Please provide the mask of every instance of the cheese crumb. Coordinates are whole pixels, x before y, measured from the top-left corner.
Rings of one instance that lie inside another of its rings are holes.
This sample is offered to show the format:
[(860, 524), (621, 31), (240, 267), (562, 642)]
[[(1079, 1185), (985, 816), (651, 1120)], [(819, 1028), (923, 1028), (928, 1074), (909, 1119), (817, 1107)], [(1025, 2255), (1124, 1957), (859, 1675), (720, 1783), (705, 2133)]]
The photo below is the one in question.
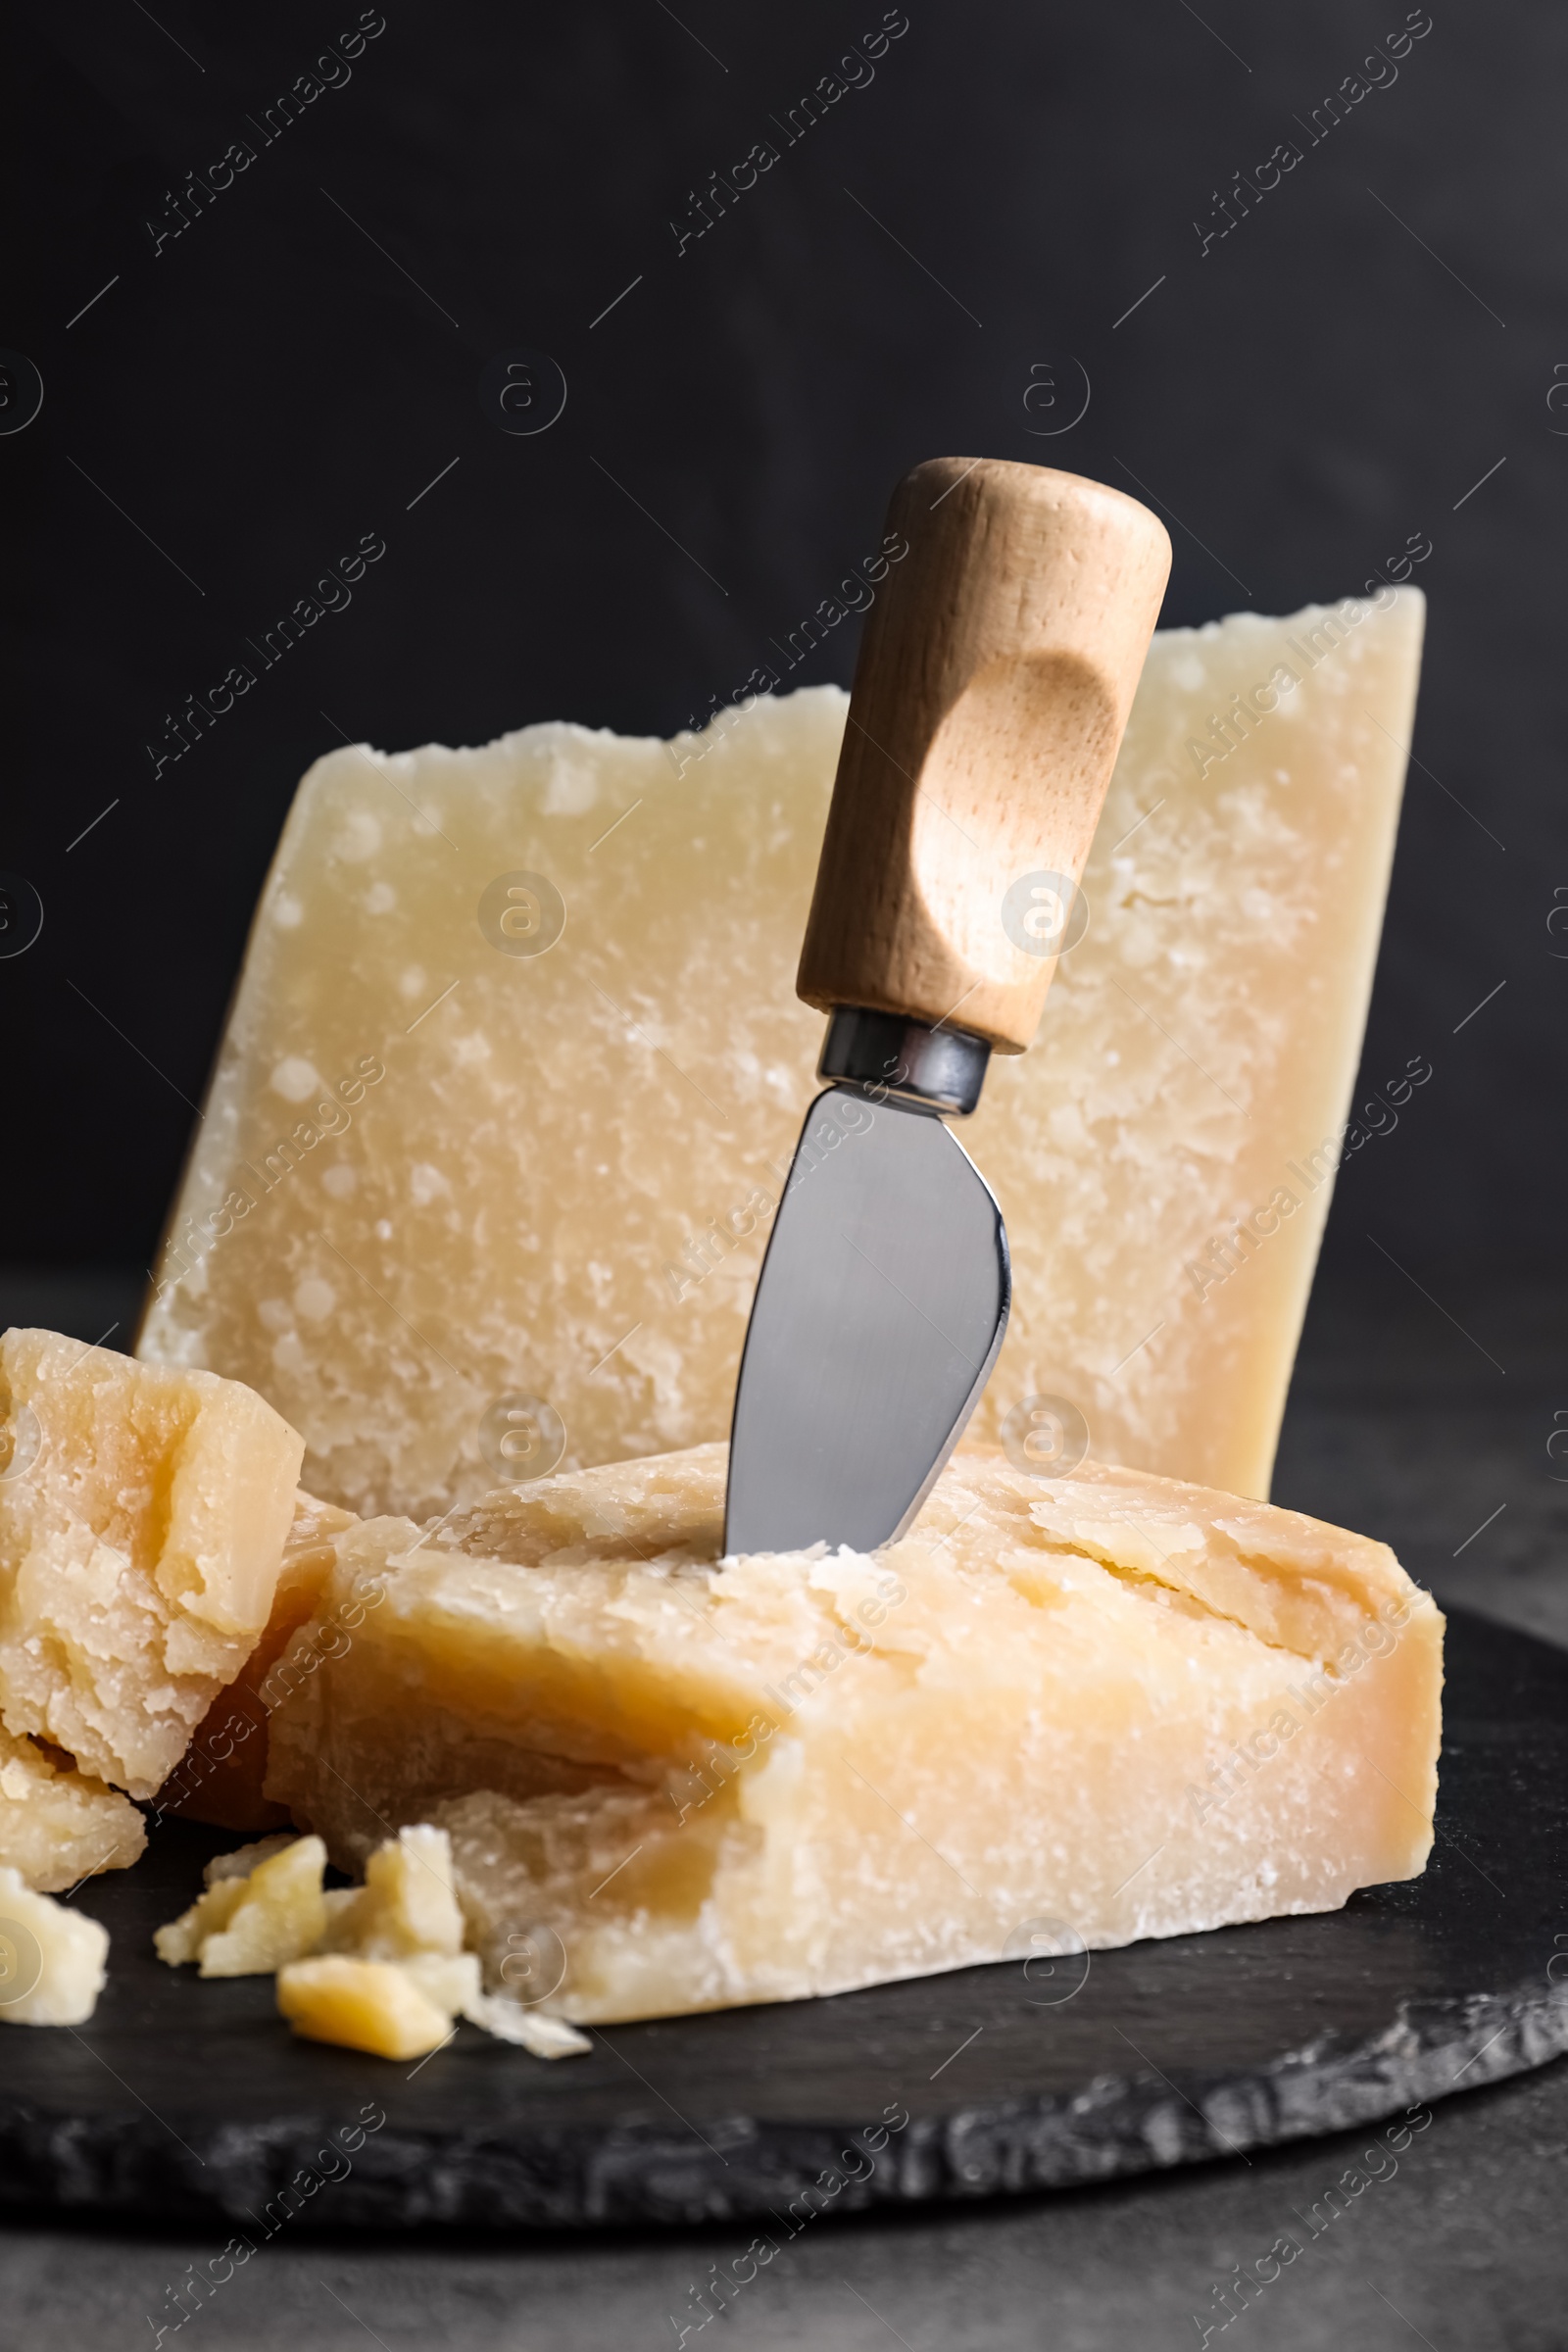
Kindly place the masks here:
[(90, 2019), (105, 1982), (110, 1936), (100, 1923), (27, 1887), (18, 1869), (0, 1865), (0, 2023), (39, 2026), (76, 2026)]
[(540, 2056), (553, 2058), (588, 2049), (589, 2041), (562, 2020), (537, 2018), (510, 1998), (484, 1993), (479, 1956), (464, 1949), (465, 1921), (454, 1891), (451, 1841), (443, 1829), (415, 1823), (368, 1855), (363, 1886), (322, 1892), (325, 1848), (318, 1836), (267, 1838), (211, 1861), (204, 1872), (205, 1891), (183, 1915), (155, 1933), (155, 1948), (169, 1966), (196, 1961), (204, 1978), (277, 1972), (277, 2006), (299, 2034), (394, 2058), (425, 2055), (449, 2038), (460, 2016)]
[(416, 1955), (452, 1956), (463, 1951), (464, 1922), (453, 1888), (450, 1839), (442, 1829), (414, 1824), (372, 1852), (367, 1861), (364, 1886), (327, 1896), (330, 1923), (325, 1936), (326, 1949), (396, 1961)]
[[(455, 1892), (451, 1841), (445, 1829), (416, 1823), (369, 1854), (363, 1887), (328, 1894), (329, 1923), (324, 1939), (329, 1954), (352, 1954), (369, 1969), (391, 1969), (407, 1978), (424, 2001), (443, 2014), (443, 2039), (460, 2016), (538, 2056), (550, 2058), (582, 2053), (592, 2044), (564, 2020), (542, 2018), (507, 1996), (483, 1992), (479, 1956), (464, 1949), (465, 1920)], [(353, 2039), (350, 2046), (376, 2048), (400, 2040), (412, 2028), (413, 2013), (399, 1988), (385, 1975), (318, 1976), (313, 1961), (279, 1976), (279, 2005), (301, 2033), (327, 2041), (372, 2033), (376, 2040)], [(405, 2055), (400, 2045), (385, 2054)]]
[(156, 1932), (154, 1941), (159, 1957), (172, 1967), (195, 1960), (204, 1978), (268, 1974), (317, 1948), (326, 1927), (326, 1903), (321, 1889), (326, 1848), (318, 1837), (266, 1840), (222, 1858), (221, 1873), (209, 1866), (207, 1889), (180, 1918)]

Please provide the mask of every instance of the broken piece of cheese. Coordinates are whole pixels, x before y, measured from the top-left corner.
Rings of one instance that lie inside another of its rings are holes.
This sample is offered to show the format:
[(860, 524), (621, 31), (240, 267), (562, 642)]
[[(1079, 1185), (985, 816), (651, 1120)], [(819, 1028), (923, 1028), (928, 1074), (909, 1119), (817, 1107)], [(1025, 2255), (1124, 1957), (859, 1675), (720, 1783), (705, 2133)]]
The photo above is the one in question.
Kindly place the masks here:
[(1338, 1906), (1357, 1887), (1419, 1874), (1430, 1846), (1440, 1727), (1442, 1618), (1385, 1546), (1296, 1514), (1139, 1473), (1089, 1464), (1059, 1482), (1032, 1478), (990, 1450), (956, 1456), (908, 1537), (879, 1553), (719, 1559), (725, 1449), (713, 1446), (503, 1492), (428, 1532), (383, 1518), (345, 1539), (322, 1603), (340, 1612), (378, 1588), (350, 1647), (304, 1679), (273, 1715), (270, 1786), (349, 1868), (396, 1822), (434, 1821), (452, 1836), (458, 1890), (491, 1984), (507, 1983), (547, 1944), (565, 1958), (550, 2006), (568, 2019), (607, 2021), (819, 1993), (1003, 1957), (1012, 1937), (1057, 1932), (1074, 1950)]
[(0, 2023), (42, 2026), (76, 2026), (90, 2019), (106, 1979), (110, 1936), (100, 1923), (26, 1886), (19, 1870), (0, 1864)]
[(0, 1419), (7, 1431), (12, 1471), (0, 1484), (0, 1718), (8, 1732), (47, 1739), (88, 1771), (141, 1798), (151, 1795), (179, 1756), (216, 1692), (235, 1676), (267, 1623), (292, 1511), (303, 1441), (259, 1395), (212, 1372), (150, 1365), (51, 1333), (17, 1329), (0, 1337)]
[[(443, 2013), (443, 2032), (460, 2016), (544, 2059), (582, 2053), (592, 2045), (570, 2026), (515, 1999), (504, 1975), (500, 1992), (483, 1992), (479, 1957), (465, 1945), (466, 1922), (455, 1891), (452, 1845), (446, 1828), (418, 1822), (368, 1853), (363, 1887), (329, 1893), (325, 1952), (348, 1953), (376, 1970), (403, 1971), (428, 2003)], [(279, 2003), (301, 2032), (328, 2041), (345, 2037), (326, 2023), (340, 2019), (345, 1990), (352, 2002), (357, 2032), (381, 2031), (388, 2040), (408, 2031), (402, 1999), (386, 1975), (344, 1979), (305, 1963), (280, 1973)], [(378, 1989), (385, 1997), (380, 2028), (367, 2024), (377, 2008)], [(359, 2040), (353, 2046), (377, 2047), (374, 2041)]]
[(277, 1984), (278, 2008), (300, 2036), (394, 2059), (420, 2057), (438, 2048), (453, 2033), (453, 2011), (424, 1991), (406, 1966), (335, 1953), (298, 1961), (280, 1971)]
[(172, 1967), (197, 1960), (203, 1978), (269, 1974), (316, 1949), (326, 1932), (328, 1915), (322, 1881), (326, 1855), (320, 1838), (309, 1836), (295, 1838), (269, 1838), (208, 1865), (205, 1891), (185, 1913), (154, 1934), (157, 1955)]
[(425, 1824), (411, 1824), (368, 1854), (363, 1886), (337, 1891), (330, 1899), (330, 1924), (326, 1932), (326, 1948), (370, 1959), (393, 1961), (418, 1956), (452, 1958), (464, 1949), (464, 1921), (453, 1889), (450, 1845), (444, 1833)]
[(489, 2025), (491, 2011), (514, 2012), (513, 2004), (488, 2000), (482, 1990), (480, 1961), (464, 1946), (465, 1923), (454, 1892), (451, 1843), (444, 1829), (415, 1823), (368, 1853), (363, 1886), (330, 1892), (322, 1952), (280, 1969), (277, 1989), (280, 2010), (302, 2036), (350, 2045), (393, 2058), (421, 2054), (447, 2039), (459, 2015)]
[[(826, 686), (773, 699), (670, 744), (539, 724), (477, 751), (331, 752), (303, 780), (261, 900), (240, 985), (138, 1347), (148, 1359), (214, 1367), (255, 1385), (308, 1436), (307, 1484), (353, 1509), (426, 1515), (486, 1491), (535, 1443), (525, 1403), (509, 1437), (508, 1397), (542, 1399), (562, 1419), (566, 1466), (622, 1458), (724, 1435), (753, 1288), (823, 1034), (793, 986), (848, 700)], [(1263, 1495), (1357, 1061), (1397, 815), (1419, 658), (1424, 600), (1404, 590), (1272, 621), (1249, 614), (1154, 637), (1085, 877), (1089, 932), (1059, 964), (1035, 1052), (993, 1059), (979, 1113), (959, 1130), (1005, 1212), (1014, 1278), (1011, 1327), (975, 1427), (988, 1437), (1026, 1396), (1063, 1396), (1085, 1415), (1095, 1455)]]
[(14, 1867), (31, 1889), (46, 1894), (74, 1886), (80, 1880), (107, 1869), (129, 1867), (143, 1852), (146, 1840), (142, 1815), (122, 1794), (66, 1762), (58, 1763), (34, 1741), (0, 1729), (0, 1866)]
[(479, 1957), (464, 1949), (465, 1922), (454, 1892), (451, 1845), (446, 1830), (422, 1824), (408, 1826), (369, 1854), (361, 1887), (323, 1891), (324, 1845), (318, 1837), (270, 1837), (211, 1860), (204, 1871), (204, 1891), (183, 1914), (155, 1933), (155, 1951), (171, 1967), (196, 1961), (204, 1978), (276, 1973), (278, 2007), (301, 2035), (393, 2057), (421, 2055), (448, 2038), (459, 2014), (497, 2036), (552, 2058), (587, 2049), (586, 2039), (559, 2019), (532, 2016), (514, 1999), (483, 1993)]

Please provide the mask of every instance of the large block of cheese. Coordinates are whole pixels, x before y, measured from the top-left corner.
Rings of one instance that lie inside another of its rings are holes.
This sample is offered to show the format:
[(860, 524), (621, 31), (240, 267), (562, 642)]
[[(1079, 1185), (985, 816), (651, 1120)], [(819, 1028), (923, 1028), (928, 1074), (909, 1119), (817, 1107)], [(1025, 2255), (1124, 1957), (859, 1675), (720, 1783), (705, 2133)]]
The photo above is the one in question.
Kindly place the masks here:
[(272, 1717), (270, 1789), (350, 1868), (397, 1823), (430, 1821), (448, 1831), (470, 1935), (498, 1986), (525, 1974), (566, 2018), (612, 2020), (818, 1993), (1046, 1948), (1078, 1950), (1342, 1904), (1355, 1887), (1419, 1874), (1430, 1847), (1440, 1726), (1442, 1618), (1385, 1546), (1295, 1514), (1125, 1469), (1090, 1466), (1055, 1482), (1021, 1473), (989, 1448), (955, 1457), (908, 1538), (870, 1558), (844, 1551), (719, 1560), (724, 1450), (716, 1446), (509, 1489), (428, 1530), (383, 1518), (343, 1539), (322, 1608), (357, 1627), (351, 1644), (305, 1677)]
[[(234, 1007), (139, 1344), (148, 1359), (213, 1367), (257, 1387), (307, 1435), (310, 1488), (353, 1509), (427, 1515), (520, 1471), (610, 1460), (725, 1436), (752, 1290), (823, 1035), (793, 984), (848, 698), (824, 687), (772, 699), (669, 744), (541, 724), (477, 751), (331, 752), (304, 778), (262, 898)], [(1154, 639), (1086, 876), (1089, 933), (1062, 960), (1033, 1052), (996, 1059), (965, 1141), (1004, 1204), (1014, 1256), (1013, 1323), (976, 1428), (989, 1436), (1026, 1396), (1060, 1396), (1085, 1416), (1097, 1455), (1262, 1495), (1349, 1100), (1378, 938), (1418, 666), (1423, 600), (1411, 590), (1275, 622), (1248, 614)]]
[(269, 1620), (304, 1443), (260, 1396), (212, 1372), (152, 1366), (48, 1332), (13, 1329), (0, 1338), (0, 1427), (5, 1430), (7, 1475), (0, 1479), (0, 1720), (12, 1735), (38, 1737), (67, 1751), (85, 1771), (142, 1797), (153, 1794), (218, 1690), (234, 1677)]

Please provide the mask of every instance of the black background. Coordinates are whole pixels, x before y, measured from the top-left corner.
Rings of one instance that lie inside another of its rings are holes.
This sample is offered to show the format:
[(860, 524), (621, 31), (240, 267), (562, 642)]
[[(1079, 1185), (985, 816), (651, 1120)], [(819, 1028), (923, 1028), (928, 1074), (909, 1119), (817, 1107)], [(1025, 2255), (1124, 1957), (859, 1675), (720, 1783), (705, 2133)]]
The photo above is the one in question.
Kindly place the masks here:
[[(24, 21), (7, 77), (11, 281), (0, 335), (43, 373), (43, 411), (0, 449), (15, 542), (5, 589), (13, 677), (0, 865), (31, 880), (47, 909), (37, 946), (0, 966), (9, 1124), (0, 1258), (145, 1265), (203, 1086), (257, 889), (299, 772), (337, 741), (473, 743), (541, 717), (668, 732), (727, 694), (876, 541), (889, 486), (912, 461), (949, 450), (1059, 464), (1149, 497), (1176, 542), (1166, 624), (1352, 593), (1414, 531), (1430, 535), (1428, 664), (1365, 1068), (1369, 1081), (1424, 1053), (1437, 1072), (1414, 1116), (1346, 1168), (1328, 1245), (1340, 1272), (1399, 1287), (1361, 1239), (1370, 1224), (1417, 1269), (1560, 1265), (1559, 949), (1546, 920), (1568, 869), (1559, 786), (1568, 399), (1564, 185), (1568, 22), (1551, 8), (1445, 6), (1385, 86), (1310, 145), (1310, 113), (1407, 14), (1395, 0), (1280, 8), (1159, 0), (1113, 8), (908, 0), (908, 29), (808, 134), (786, 149), (774, 122), (884, 17), (878, 0), (774, 9), (702, 0), (549, 11), (386, 0), (384, 32), (270, 145), (252, 123), (360, 16), (357, 7), (86, 3)], [(153, 774), (168, 713), (206, 689), (365, 532), (384, 536), (386, 556), (185, 758)], [(569, 398), (547, 433), (509, 437), (481, 413), (477, 379), (492, 356), (521, 348), (555, 355)], [(760, 183), (678, 255), (691, 191), (765, 137), (785, 151)], [(1200, 251), (1218, 190), (1294, 137), (1304, 160), (1232, 234)], [(257, 160), (157, 254), (146, 221), (238, 138)], [(1093, 394), (1071, 432), (1032, 438), (1020, 392), (1031, 364), (1054, 363), (1066, 417), (1076, 360)], [(853, 623), (794, 678), (851, 678)]]

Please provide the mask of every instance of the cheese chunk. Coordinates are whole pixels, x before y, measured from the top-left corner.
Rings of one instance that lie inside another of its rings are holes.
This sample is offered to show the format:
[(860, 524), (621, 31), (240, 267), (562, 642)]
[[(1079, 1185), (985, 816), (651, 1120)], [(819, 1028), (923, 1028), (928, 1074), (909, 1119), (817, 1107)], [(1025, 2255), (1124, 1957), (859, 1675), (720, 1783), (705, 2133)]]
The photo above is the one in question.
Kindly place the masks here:
[(41, 2026), (75, 2026), (88, 2021), (105, 1983), (110, 1936), (100, 1923), (27, 1887), (19, 1870), (0, 1864), (0, 2023)]
[[(149, 1360), (213, 1367), (252, 1383), (308, 1435), (311, 1489), (358, 1511), (431, 1514), (508, 1478), (679, 1446), (726, 1433), (751, 1295), (823, 1036), (793, 985), (848, 699), (830, 687), (769, 698), (668, 745), (550, 723), (473, 751), (330, 752), (304, 778), (260, 904), (230, 1022), (138, 1346)], [(965, 1141), (1002, 1201), (1013, 1249), (1013, 1322), (976, 1428), (989, 1437), (1033, 1396), (1060, 1397), (1085, 1418), (1097, 1456), (1265, 1494), (1288, 1376), (1347, 1119), (1381, 921), (1414, 695), (1424, 604), (1410, 589), (1274, 621), (1250, 614), (1154, 638), (1085, 879), (1089, 931), (1060, 962), (1036, 1052), (995, 1060)]]
[[(424, 2054), (449, 2036), (460, 2015), (497, 2036), (551, 2059), (588, 2049), (588, 2041), (561, 2019), (532, 2015), (515, 1998), (485, 1993), (479, 1957), (464, 1949), (465, 1922), (454, 1892), (451, 1845), (446, 1830), (426, 1824), (410, 1826), (369, 1854), (363, 1886), (323, 1891), (325, 1850), (320, 1838), (272, 1836), (215, 1858), (204, 1869), (204, 1891), (182, 1915), (154, 1933), (157, 1955), (172, 1967), (197, 1961), (203, 1979), (276, 1973), (280, 2011), (302, 2035), (393, 2057)], [(0, 1919), (0, 1998), (4, 1994), (5, 1923)]]
[(364, 1611), (354, 1642), (301, 1681), (273, 1714), (270, 1788), (350, 1868), (379, 1840), (384, 1822), (435, 1822), (452, 1837), (457, 1889), (491, 1986), (524, 1989), (569, 2020), (616, 2020), (824, 1992), (1042, 1949), (1077, 1950), (1342, 1904), (1356, 1887), (1419, 1874), (1429, 1851), (1439, 1745), (1442, 1618), (1385, 1546), (1289, 1512), (1113, 1466), (1044, 1480), (982, 1448), (955, 1457), (907, 1539), (880, 1552), (718, 1559), (725, 1452), (715, 1446), (505, 1491), (428, 1530), (383, 1518), (345, 1538), (322, 1605)]
[(33, 1890), (48, 1893), (74, 1886), (80, 1880), (107, 1869), (127, 1867), (139, 1857), (146, 1843), (142, 1815), (122, 1794), (65, 1762), (58, 1764), (31, 1740), (17, 1737), (0, 1728), (0, 1866), (12, 1866)]
[(298, 2035), (398, 2059), (420, 2057), (438, 2048), (453, 2034), (453, 2011), (420, 1987), (409, 1970), (394, 1963), (329, 1954), (296, 1962), (280, 1970), (277, 1983), (278, 2007)]
[(333, 1540), (356, 1524), (354, 1515), (303, 1493), (298, 1494), (267, 1626), (235, 1679), (218, 1693), (192, 1737), (190, 1745), (157, 1794), (156, 1809), (232, 1831), (266, 1832), (285, 1826), (289, 1815), (262, 1794), (267, 1760), (267, 1729), (270, 1708), (267, 1679), (295, 1631), (313, 1615), (323, 1581), (334, 1560)]
[(222, 1868), (208, 1867), (206, 1890), (182, 1916), (154, 1934), (157, 1955), (172, 1967), (197, 1960), (203, 1978), (268, 1974), (316, 1949), (326, 1931), (327, 1908), (322, 1886), (326, 1850), (318, 1838), (270, 1838), (221, 1859)]
[(0, 1403), (13, 1468), (0, 1483), (0, 1719), (12, 1734), (44, 1737), (96, 1776), (149, 1797), (177, 1759), (215, 1693), (233, 1677), (269, 1621), (304, 1442), (252, 1391), (210, 1372), (154, 1367), (46, 1332), (12, 1329), (0, 1341)]
[(331, 1916), (326, 1940), (329, 1949), (355, 1952), (362, 1957), (392, 1960), (417, 1955), (450, 1957), (461, 1952), (464, 1939), (463, 1917), (453, 1889), (450, 1843), (444, 1832), (426, 1825), (412, 1825), (368, 1855), (363, 1887), (338, 1891), (328, 1897)]
[(484, 1993), (479, 1957), (463, 1949), (465, 1923), (454, 1892), (451, 1842), (444, 1829), (417, 1823), (369, 1854), (363, 1887), (328, 1892), (323, 1955), (292, 1962), (278, 1971), (278, 2006), (301, 2034), (392, 2056), (414, 2055), (438, 2045), (461, 2015), (497, 2036), (552, 2058), (587, 2050), (588, 2040), (559, 2019), (534, 2016), (513, 1998)]

